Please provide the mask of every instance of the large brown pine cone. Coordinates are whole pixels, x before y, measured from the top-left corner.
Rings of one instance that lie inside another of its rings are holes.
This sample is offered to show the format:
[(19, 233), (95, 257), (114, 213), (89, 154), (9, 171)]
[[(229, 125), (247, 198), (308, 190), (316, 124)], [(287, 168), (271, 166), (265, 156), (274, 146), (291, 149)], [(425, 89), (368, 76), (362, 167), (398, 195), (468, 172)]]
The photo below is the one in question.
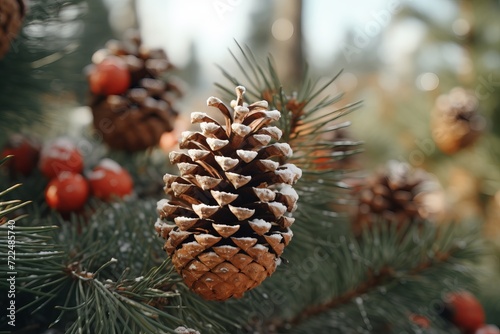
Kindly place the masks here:
[(449, 94), (438, 97), (433, 111), (432, 120), (432, 133), (434, 140), (441, 151), (448, 154), (452, 154), (474, 143), (483, 131), (485, 127), (485, 119), (478, 113), (479, 102), (474, 94), (460, 87), (452, 89)]
[(10, 48), (10, 44), (17, 35), (22, 25), (22, 23), (25, 13), (25, 8), (23, 0), (1, 0), (0, 3), (0, 60), (7, 53)]
[(165, 192), (171, 197), (157, 202), (159, 218), (155, 224), (156, 231), (166, 240), (164, 248), (171, 257), (173, 264), (189, 288), (208, 300), (225, 300), (231, 297), (241, 297), (244, 292), (257, 286), (274, 272), (284, 249), (292, 237), (290, 227), (295, 220), (288, 213), (295, 211), (298, 195), (291, 186), (301, 177), (301, 171), (294, 164), (281, 164), (270, 158), (284, 159), (293, 153), (288, 143), (270, 142), (279, 140), (282, 134), (280, 129), (268, 124), (280, 118), (280, 111), (268, 111), (267, 101), (261, 101), (248, 105), (243, 103), (244, 88), (240, 86), (236, 88), (237, 100), (233, 102), (234, 112), (215, 97), (208, 98), (207, 105), (219, 108), (225, 119), (225, 125), (220, 124), (205, 113), (197, 112), (191, 114), (191, 123), (200, 123), (201, 132), (184, 132), (179, 146), (188, 152), (171, 152), (170, 159), (180, 169), (180, 176), (165, 174)]
[(173, 106), (174, 99), (182, 94), (180, 90), (170, 77), (167, 81), (164, 76), (167, 71), (173, 68), (164, 51), (160, 49), (150, 49), (141, 45), (141, 41), (138, 35), (134, 35), (124, 42), (113, 40), (108, 42), (105, 49), (99, 50), (93, 55), (93, 63), (97, 64), (108, 56), (117, 56), (123, 59), (127, 63), (131, 78), (131, 83), (129, 89), (121, 95), (110, 95), (106, 96), (93, 94), (91, 104), (94, 126), (108, 146), (114, 149), (130, 151), (136, 151), (143, 150), (158, 144), (163, 133), (172, 131), (178, 113)]

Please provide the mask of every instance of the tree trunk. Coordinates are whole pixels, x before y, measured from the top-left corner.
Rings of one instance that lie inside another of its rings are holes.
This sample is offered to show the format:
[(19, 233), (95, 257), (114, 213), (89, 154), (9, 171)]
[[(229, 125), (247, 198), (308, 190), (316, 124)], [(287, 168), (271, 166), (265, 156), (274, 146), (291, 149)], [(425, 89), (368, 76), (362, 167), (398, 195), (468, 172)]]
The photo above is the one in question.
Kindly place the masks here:
[[(302, 0), (277, 0), (275, 8), (275, 15), (272, 28), (273, 39), (272, 48), (272, 53), (275, 57), (277, 69), (285, 86), (295, 86), (301, 79), (304, 63), (304, 59), (302, 41)], [(293, 32), (290, 31), (290, 23), (293, 28)]]

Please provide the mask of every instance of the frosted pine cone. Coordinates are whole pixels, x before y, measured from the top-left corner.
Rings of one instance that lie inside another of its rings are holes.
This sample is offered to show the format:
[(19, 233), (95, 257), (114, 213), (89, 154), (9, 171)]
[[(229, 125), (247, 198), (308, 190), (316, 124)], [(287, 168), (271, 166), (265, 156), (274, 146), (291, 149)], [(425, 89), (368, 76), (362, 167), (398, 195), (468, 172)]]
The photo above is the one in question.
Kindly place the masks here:
[(25, 8), (23, 0), (2, 0), (0, 3), (0, 59), (7, 53), (10, 48), (10, 44), (17, 35), (20, 30), (25, 13)]
[[(173, 68), (164, 51), (160, 49), (149, 49), (143, 46), (138, 35), (134, 35), (124, 42), (112, 40), (108, 42), (105, 49), (99, 50), (95, 53), (92, 59), (94, 64), (90, 66), (88, 77), (92, 94), (92, 100), (90, 104), (93, 114), (93, 122), (95, 128), (109, 147), (120, 150), (133, 151), (143, 150), (158, 144), (163, 133), (172, 131), (178, 113), (173, 107), (174, 99), (181, 95), (181, 91), (171, 79), (166, 80), (164, 75)], [(122, 73), (119, 69), (122, 63), (126, 68), (127, 73)]]
[(438, 97), (435, 106), (432, 117), (432, 133), (434, 140), (441, 151), (448, 154), (452, 154), (472, 144), (477, 140), (484, 129), (485, 125), (485, 119), (478, 113), (479, 104), (478, 100), (474, 94), (462, 88), (458, 87), (451, 90), (449, 94)]
[(432, 175), (420, 169), (412, 169), (408, 164), (395, 161), (389, 161), (385, 167), (366, 180), (363, 180), (363, 186), (357, 187), (357, 192), (358, 202), (357, 213), (354, 217), (353, 228), (355, 234), (358, 235), (361, 233), (363, 226), (369, 226), (374, 222), (381, 218), (389, 222), (400, 224), (406, 221), (419, 221), (434, 217), (436, 209), (429, 202), (431, 194), (436, 194), (440, 188), (438, 183)]
[(301, 170), (292, 164), (280, 164), (270, 158), (283, 159), (292, 155), (291, 147), (285, 143), (270, 143), (273, 139), (278, 141), (282, 134), (280, 129), (269, 124), (280, 119), (280, 111), (268, 111), (268, 102), (262, 101), (247, 105), (243, 103), (244, 88), (240, 86), (236, 88), (237, 100), (232, 102), (233, 112), (216, 97), (209, 98), (206, 104), (218, 108), (225, 117), (225, 125), (220, 124), (205, 113), (197, 112), (191, 114), (191, 123), (200, 123), (201, 132), (184, 132), (180, 144), (180, 148), (187, 149), (187, 153), (171, 152), (170, 161), (178, 166), (181, 176), (165, 175), (165, 192), (171, 197), (158, 202), (159, 218), (155, 224), (155, 229), (166, 241), (164, 248), (171, 257), (173, 264), (189, 288), (206, 299), (223, 301), (231, 297), (241, 297), (243, 293), (257, 286), (274, 272), (285, 247), (290, 241), (292, 234), (290, 227), (295, 220), (288, 213), (295, 211), (298, 195), (291, 186), (301, 177)]

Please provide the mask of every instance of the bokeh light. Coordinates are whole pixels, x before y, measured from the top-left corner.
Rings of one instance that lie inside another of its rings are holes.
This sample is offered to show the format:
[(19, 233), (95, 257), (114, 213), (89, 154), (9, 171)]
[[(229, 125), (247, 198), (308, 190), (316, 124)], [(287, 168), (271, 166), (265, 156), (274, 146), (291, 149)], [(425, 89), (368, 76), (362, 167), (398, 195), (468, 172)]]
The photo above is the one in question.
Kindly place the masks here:
[(294, 30), (293, 24), (289, 20), (284, 18), (280, 18), (275, 21), (272, 25), (272, 34), (274, 38), (280, 41), (287, 41), (293, 36)]
[(439, 78), (436, 74), (431, 72), (427, 72), (422, 74), (418, 76), (416, 82), (418, 89), (419, 89), (423, 91), (431, 91), (436, 89), (439, 85)]

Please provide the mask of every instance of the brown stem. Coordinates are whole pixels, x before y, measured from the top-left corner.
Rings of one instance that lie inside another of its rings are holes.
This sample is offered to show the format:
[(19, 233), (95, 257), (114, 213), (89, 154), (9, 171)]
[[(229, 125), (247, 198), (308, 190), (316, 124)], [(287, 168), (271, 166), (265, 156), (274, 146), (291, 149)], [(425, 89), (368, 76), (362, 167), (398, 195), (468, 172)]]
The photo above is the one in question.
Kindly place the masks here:
[(394, 278), (395, 274), (393, 269), (387, 266), (382, 268), (378, 273), (375, 273), (370, 269), (367, 275), (367, 279), (356, 287), (347, 291), (341, 295), (333, 298), (329, 301), (323, 304), (312, 306), (304, 310), (299, 314), (290, 320), (291, 325), (297, 325), (308, 318), (322, 313), (339, 306), (340, 305), (348, 303), (355, 298), (368, 292), (377, 286), (390, 279)]
[[(333, 298), (328, 302), (318, 305), (314, 305), (305, 309), (293, 318), (286, 322), (291, 325), (296, 326), (309, 318), (320, 314), (326, 312), (339, 306), (348, 303), (357, 297), (367, 293), (382, 284), (387, 283), (392, 280), (397, 279), (399, 275), (396, 274), (396, 270), (389, 266), (384, 266), (376, 274), (370, 269), (367, 274), (367, 279), (356, 287), (340, 295)], [(437, 253), (435, 257), (419, 264), (407, 272), (408, 275), (416, 275), (422, 272), (436, 264), (446, 262), (451, 256), (453, 249), (446, 253)], [(286, 324), (282, 323), (279, 327), (282, 327)]]

